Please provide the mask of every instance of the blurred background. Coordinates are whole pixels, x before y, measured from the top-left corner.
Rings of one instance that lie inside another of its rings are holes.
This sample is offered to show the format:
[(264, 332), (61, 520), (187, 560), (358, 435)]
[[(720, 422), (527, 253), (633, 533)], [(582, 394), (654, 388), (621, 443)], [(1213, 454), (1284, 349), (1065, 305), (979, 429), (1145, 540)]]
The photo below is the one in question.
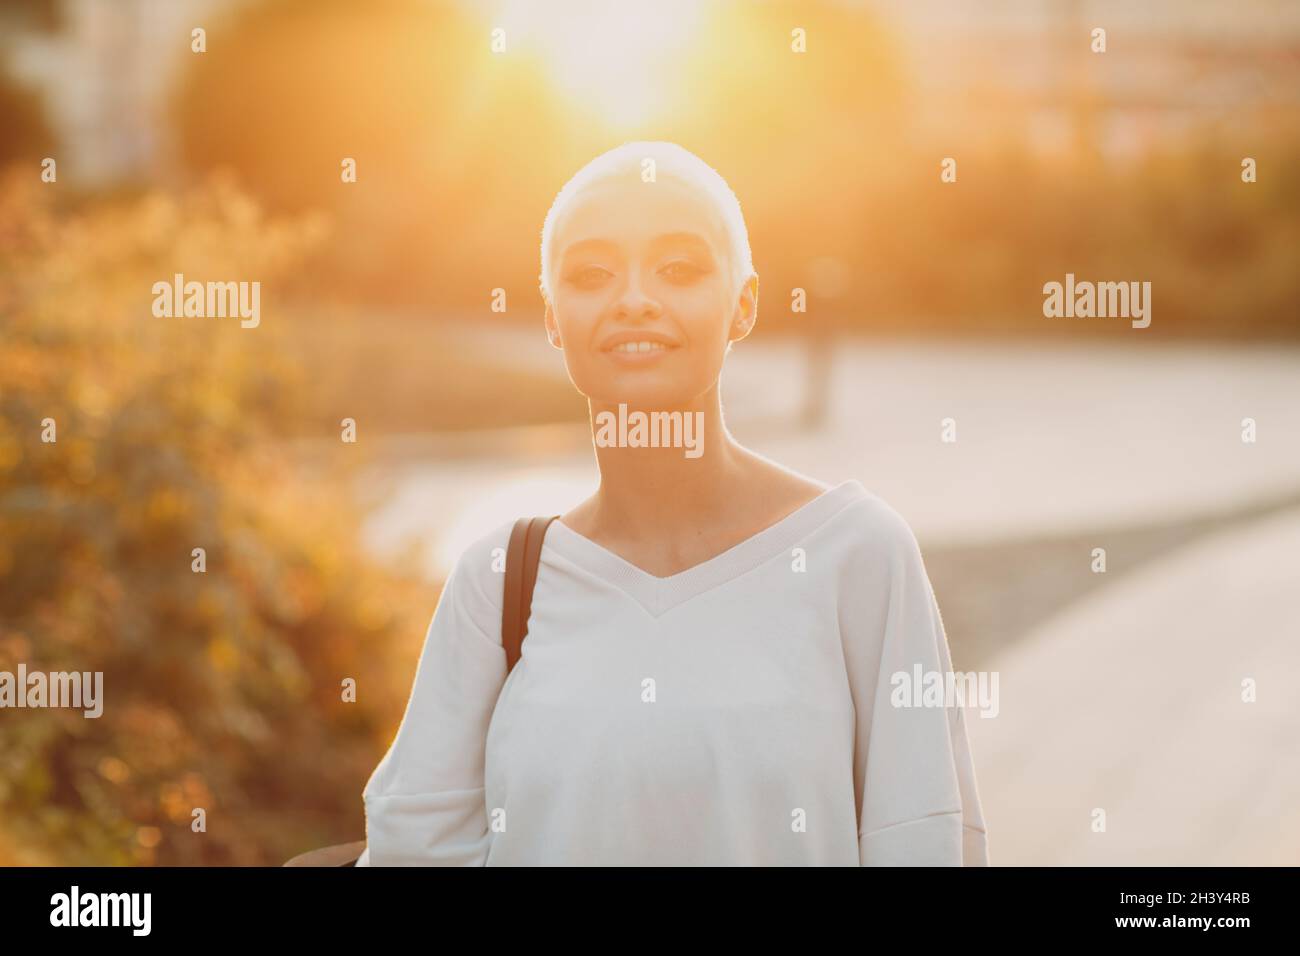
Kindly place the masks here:
[[(465, 543), (515, 516), (565, 511), (597, 483), (584, 406), (543, 334), (537, 282), (540, 227), (556, 191), (588, 159), (628, 139), (675, 140), (718, 168), (743, 202), (760, 283), (758, 330), (731, 353), (723, 382), (728, 423), (742, 443), (829, 483), (857, 477), (910, 520), (924, 551), (958, 668), (1000, 673), (1000, 716), (968, 719), (994, 864), (1300, 864), (1300, 278), (1300, 7), (1285, 0), (723, 2), (600, 3), (413, 0), (9, 0), (0, 7), (0, 669), (104, 671), (105, 716), (53, 709), (0, 712), (0, 864), (275, 864), (306, 849), (363, 837), (361, 789), (395, 732), (443, 577)], [(173, 277), (262, 282), (262, 321), (153, 318), (151, 285)], [(1091, 281), (1150, 281), (1152, 320), (1044, 318), (1042, 285), (1069, 274)], [(957, 159), (957, 182), (939, 181), (944, 157)], [(808, 290), (807, 313), (791, 311), (793, 288)], [(194, 547), (206, 549), (207, 573), (191, 572)], [(791, 52), (793, 28), (806, 30), (807, 53)], [(340, 441), (342, 419), (356, 420), (357, 442)], [(957, 442), (940, 442), (943, 419), (956, 420)], [(340, 700), (343, 678), (357, 680), (356, 702)], [(57, 443), (40, 441), (45, 418), (57, 422)]]

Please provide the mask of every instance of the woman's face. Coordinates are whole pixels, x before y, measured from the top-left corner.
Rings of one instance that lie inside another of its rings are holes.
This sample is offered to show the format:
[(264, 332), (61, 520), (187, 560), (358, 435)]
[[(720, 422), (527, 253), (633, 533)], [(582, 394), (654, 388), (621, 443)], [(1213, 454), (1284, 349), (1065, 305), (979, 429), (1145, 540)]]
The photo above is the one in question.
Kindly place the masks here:
[(596, 182), (576, 197), (557, 226), (553, 241), (552, 300), (545, 309), (548, 332), (558, 335), (570, 378), (577, 389), (595, 403), (653, 410), (688, 406), (717, 383), (728, 342), (746, 335), (754, 318), (758, 278), (752, 277), (733, 299), (731, 268), (720, 217), (703, 191), (670, 178), (648, 183), (630, 178)]

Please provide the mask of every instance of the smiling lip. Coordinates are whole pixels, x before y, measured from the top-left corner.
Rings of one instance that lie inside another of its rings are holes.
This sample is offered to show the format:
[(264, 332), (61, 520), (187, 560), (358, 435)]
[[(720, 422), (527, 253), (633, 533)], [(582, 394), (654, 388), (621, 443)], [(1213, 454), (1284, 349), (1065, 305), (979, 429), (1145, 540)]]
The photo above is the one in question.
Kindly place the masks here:
[(679, 347), (679, 343), (673, 338), (664, 334), (647, 330), (628, 330), (611, 335), (601, 343), (601, 352), (623, 358), (646, 356), (660, 356)]

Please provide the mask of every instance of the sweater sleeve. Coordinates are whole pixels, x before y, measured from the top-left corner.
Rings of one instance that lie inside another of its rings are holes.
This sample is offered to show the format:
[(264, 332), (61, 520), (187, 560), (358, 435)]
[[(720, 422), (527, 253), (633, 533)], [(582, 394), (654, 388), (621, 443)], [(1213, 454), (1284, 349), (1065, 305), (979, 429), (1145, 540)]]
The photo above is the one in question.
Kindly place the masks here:
[(875, 539), (886, 544), (873, 559), (869, 571), (880, 586), (862, 589), (863, 600), (847, 627), (872, 630), (872, 635), (856, 634), (851, 648), (866, 658), (849, 667), (857, 712), (854, 763), (855, 784), (859, 801), (859, 859), (862, 866), (988, 866), (987, 838), (960, 699), (952, 706), (917, 706), (912, 690), (919, 672), (945, 681), (952, 668), (945, 630), (917, 542), (910, 528), (896, 512), (886, 508), (884, 526)]
[(457, 564), (448, 579), (426, 635), (407, 706), (396, 737), (364, 788), (367, 846), (357, 866), (484, 866), (491, 840), (485, 803), (484, 772), (486, 733), (506, 674), (505, 655), (500, 641), (499, 608), (488, 596), (481, 580), (492, 572), (473, 563), (480, 558), (466, 554)]

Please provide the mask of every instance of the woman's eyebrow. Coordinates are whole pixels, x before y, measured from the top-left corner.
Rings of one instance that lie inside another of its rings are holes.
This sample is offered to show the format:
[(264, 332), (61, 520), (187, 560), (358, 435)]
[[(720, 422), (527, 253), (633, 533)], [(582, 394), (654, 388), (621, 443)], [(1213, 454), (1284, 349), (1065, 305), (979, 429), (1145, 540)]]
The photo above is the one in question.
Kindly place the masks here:
[[(677, 231), (660, 234), (649, 241), (649, 248), (654, 249), (677, 245), (690, 246), (708, 255), (713, 256), (713, 247), (707, 238), (697, 233), (686, 231)], [(583, 251), (614, 250), (619, 244), (614, 240), (602, 237), (587, 237), (575, 241), (567, 246), (562, 252), (560, 260), (562, 265), (571, 257), (582, 255)]]
[(660, 234), (651, 241), (651, 247), (678, 244), (682, 244), (698, 246), (704, 251), (711, 251), (711, 244), (705, 237), (697, 233), (684, 231)]
[(567, 246), (565, 250), (566, 253), (575, 250), (580, 250), (584, 247), (589, 246), (612, 246), (616, 244), (613, 240), (602, 238), (589, 237), (574, 241)]

